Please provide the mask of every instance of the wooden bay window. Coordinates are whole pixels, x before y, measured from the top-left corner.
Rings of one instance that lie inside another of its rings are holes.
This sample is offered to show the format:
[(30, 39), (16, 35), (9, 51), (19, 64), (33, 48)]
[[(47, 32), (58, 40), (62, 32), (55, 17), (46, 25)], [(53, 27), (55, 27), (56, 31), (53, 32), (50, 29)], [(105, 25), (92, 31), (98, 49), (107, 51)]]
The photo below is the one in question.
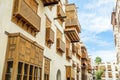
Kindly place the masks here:
[(36, 1), (37, 0), (14, 0), (14, 5), (13, 10), (12, 21), (16, 24), (18, 25), (26, 31), (32, 35), (35, 36), (37, 33), (38, 32), (40, 31), (40, 23), (41, 19), (37, 14), (38, 5)]
[(9, 34), (8, 37), (8, 45), (7, 49), (5, 65), (3, 73), (2, 80), (39, 80), (37, 79), (41, 80), (42, 75), (40, 74), (42, 74), (42, 70), (43, 56), (43, 49), (44, 51), (43, 47), (31, 40), (23, 35), (19, 33), (12, 33), (14, 34)]

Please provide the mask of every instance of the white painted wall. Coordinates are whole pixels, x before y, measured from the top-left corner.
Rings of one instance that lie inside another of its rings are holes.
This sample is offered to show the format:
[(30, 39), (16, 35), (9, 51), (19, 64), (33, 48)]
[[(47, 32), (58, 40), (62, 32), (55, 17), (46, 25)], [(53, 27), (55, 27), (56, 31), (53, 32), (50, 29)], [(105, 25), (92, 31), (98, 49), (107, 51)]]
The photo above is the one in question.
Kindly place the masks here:
[[(44, 51), (44, 56), (45, 56), (51, 59), (50, 68), (50, 80), (56, 80), (57, 72), (59, 69), (61, 72), (61, 80), (66, 80), (66, 67), (64, 66), (69, 65), (71, 65), (71, 62), (66, 61), (66, 56), (64, 52), (63, 56), (59, 56), (56, 52), (56, 34), (54, 40), (54, 44), (52, 45), (50, 49), (49, 48), (45, 46), (45, 30), (46, 26), (45, 28), (46, 15), (52, 22), (52, 30), (53, 28), (55, 35), (56, 33), (56, 27), (60, 29), (60, 30), (63, 34), (64, 32), (64, 27), (61, 27), (57, 21), (52, 18), (55, 18), (56, 16), (56, 5), (54, 5), (52, 11), (50, 11), (48, 7), (44, 7), (41, 1), (42, 0), (37, 0), (37, 1), (39, 4), (38, 10), (38, 14), (41, 18), (41, 25), (40, 32), (34, 37), (30, 34), (22, 29), (23, 28), (18, 27), (18, 25), (14, 24), (11, 20), (13, 4), (13, 0), (7, 1), (9, 0), (0, 0), (0, 79), (2, 79), (2, 75), (4, 64), (6, 51), (8, 38), (6, 34), (5, 35), (5, 31), (9, 32), (10, 33), (14, 33), (19, 32), (23, 34), (34, 41), (35, 41), (46, 49)], [(79, 62), (81, 61), (77, 60), (74, 56), (73, 59), (74, 60), (78, 62)], [(63, 40), (65, 43), (65, 40), (64, 33), (63, 35)], [(65, 0), (60, 0), (63, 2), (63, 6), (65, 2)], [(65, 10), (65, 7), (62, 8)], [(44, 72), (42, 71), (43, 73), (42, 74), (44, 75)], [(43, 69), (44, 71), (44, 66)], [(81, 72), (80, 75), (81, 77)], [(42, 79), (43, 80), (43, 76)]]

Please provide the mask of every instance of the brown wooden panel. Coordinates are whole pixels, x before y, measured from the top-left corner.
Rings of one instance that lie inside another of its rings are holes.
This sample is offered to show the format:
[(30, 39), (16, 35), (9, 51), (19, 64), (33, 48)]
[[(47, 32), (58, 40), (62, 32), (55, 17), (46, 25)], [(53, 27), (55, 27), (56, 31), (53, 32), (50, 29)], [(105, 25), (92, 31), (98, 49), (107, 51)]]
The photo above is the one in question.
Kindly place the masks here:
[(8, 40), (8, 48), (7, 55), (7, 59), (14, 59), (16, 55), (15, 54), (17, 46), (17, 37), (12, 38), (11, 36)]
[(88, 55), (86, 50), (83, 46), (81, 49), (82, 54), (82, 58), (87, 59), (88, 59)]
[(66, 15), (62, 8), (62, 5), (57, 5), (57, 15), (61, 22), (64, 22), (65, 20), (65, 18), (61, 18), (61, 17), (65, 17)]
[(77, 55), (80, 57), (82, 56), (81, 52), (81, 48), (80, 43), (77, 43), (76, 45), (78, 49)]
[(50, 74), (50, 60), (48, 58), (44, 58), (44, 74)]
[(55, 37), (62, 39), (62, 33), (57, 27), (57, 36)]
[(63, 10), (61, 5), (58, 5), (57, 8), (57, 13), (58, 17), (61, 16), (59, 17), (66, 16), (64, 11)]
[(27, 4), (28, 5), (29, 5), (31, 9), (35, 12), (37, 12), (38, 6), (38, 2), (37, 4), (36, 0), (24, 0)]
[(47, 42), (51, 44), (52, 43), (53, 45), (54, 41), (54, 31), (49, 27), (47, 28), (46, 29), (46, 38)]
[(67, 19), (65, 20), (65, 24), (66, 28), (76, 28), (77, 32), (80, 33), (81, 29), (80, 31), (80, 26), (79, 22), (77, 18), (73, 18), (71, 19)]
[(75, 73), (74, 69), (70, 66), (66, 66), (66, 75), (67, 79), (69, 77), (70, 79), (74, 78), (73, 79), (75, 78)]
[(72, 52), (76, 52), (76, 47), (74, 43), (72, 43)]
[(70, 48), (70, 44), (71, 42), (67, 36), (66, 39), (66, 47), (69, 48)]
[(72, 51), (68, 48), (66, 48), (66, 57), (70, 59), (72, 59)]
[(65, 52), (65, 44), (59, 37), (57, 40), (57, 50), (63, 53)]

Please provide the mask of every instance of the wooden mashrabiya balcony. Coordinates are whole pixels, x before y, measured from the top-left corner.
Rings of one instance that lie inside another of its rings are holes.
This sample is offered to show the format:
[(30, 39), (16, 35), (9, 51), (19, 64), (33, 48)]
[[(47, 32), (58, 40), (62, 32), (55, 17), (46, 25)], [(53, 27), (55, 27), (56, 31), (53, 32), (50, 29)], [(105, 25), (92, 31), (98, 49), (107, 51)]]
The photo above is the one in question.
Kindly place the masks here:
[(69, 57), (67, 58), (72, 59), (72, 51), (68, 48), (66, 48), (66, 57)]
[(81, 49), (82, 53), (82, 58), (88, 60), (88, 57), (86, 49), (82, 47)]
[(64, 22), (65, 20), (66, 19), (62, 17), (66, 17), (66, 15), (64, 11), (63, 10), (61, 5), (57, 5), (57, 16), (60, 20)]
[(49, 26), (46, 30), (46, 39), (48, 43), (52, 43), (53, 45), (54, 41), (54, 32)]
[(36, 32), (40, 31), (40, 23), (41, 19), (40, 18), (34, 10), (23, 0), (15, 0), (13, 13), (13, 17), (16, 17), (18, 21), (22, 21), (23, 23), (23, 25), (28, 25), (30, 27)]
[(116, 17), (116, 12), (112, 12), (111, 17), (111, 23), (113, 26), (117, 24)]
[(63, 39), (57, 38), (57, 50), (62, 53), (66, 52), (65, 51), (65, 43), (61, 40)]
[(10, 35), (9, 33), (8, 40), (8, 48), (7, 55), (7, 59), (11, 59), (12, 61), (12, 59), (18, 61), (27, 62), (32, 64), (39, 65), (42, 67), (43, 59), (43, 54), (44, 48), (40, 45), (28, 38), (22, 34), (20, 33), (11, 33)]
[(66, 66), (66, 77), (70, 79), (70, 80), (75, 78), (75, 71), (72, 66)]
[(67, 36), (68, 36), (72, 43), (73, 42), (79, 42), (80, 40), (78, 32), (79, 34), (80, 32), (80, 26), (77, 18), (72, 18), (74, 19), (66, 19), (65, 24), (65, 32)]
[(48, 6), (58, 4), (58, 2), (61, 0), (42, 0), (42, 1), (44, 5), (44, 6)]

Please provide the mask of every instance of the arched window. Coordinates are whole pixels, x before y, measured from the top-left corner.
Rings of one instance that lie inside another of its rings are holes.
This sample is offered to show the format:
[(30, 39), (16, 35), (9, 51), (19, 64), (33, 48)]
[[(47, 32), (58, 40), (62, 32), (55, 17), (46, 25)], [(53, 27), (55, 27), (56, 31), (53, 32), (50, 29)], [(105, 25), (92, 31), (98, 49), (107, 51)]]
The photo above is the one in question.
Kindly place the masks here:
[(56, 80), (61, 80), (61, 71), (59, 69), (57, 72)]

